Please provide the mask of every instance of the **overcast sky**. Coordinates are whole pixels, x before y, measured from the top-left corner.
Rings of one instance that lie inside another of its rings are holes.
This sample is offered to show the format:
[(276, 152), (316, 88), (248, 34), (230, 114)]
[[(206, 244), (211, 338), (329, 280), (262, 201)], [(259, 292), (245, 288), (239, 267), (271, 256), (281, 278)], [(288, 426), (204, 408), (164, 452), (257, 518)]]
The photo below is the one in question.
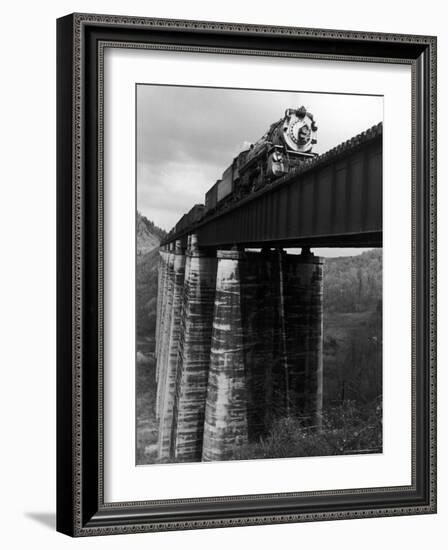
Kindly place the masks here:
[(204, 194), (216, 181), (238, 153), (260, 138), (272, 123), (280, 119), (287, 108), (296, 108), (303, 105), (314, 115), (318, 127), (317, 144), (313, 151), (322, 153), (383, 120), (383, 97), (312, 93), (148, 85), (137, 85), (137, 208), (145, 216), (163, 229), (168, 230), (195, 204), (204, 202)]

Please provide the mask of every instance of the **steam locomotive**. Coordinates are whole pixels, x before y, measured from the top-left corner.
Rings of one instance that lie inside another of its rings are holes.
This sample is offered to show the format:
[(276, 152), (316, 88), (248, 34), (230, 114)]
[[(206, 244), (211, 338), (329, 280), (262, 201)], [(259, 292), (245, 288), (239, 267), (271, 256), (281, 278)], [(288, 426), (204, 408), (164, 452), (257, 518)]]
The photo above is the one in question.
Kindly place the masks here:
[(248, 149), (239, 153), (223, 173), (221, 178), (208, 190), (205, 196), (205, 205), (197, 204), (179, 220), (174, 229), (175, 234), (181, 232), (191, 225), (199, 221), (205, 216), (215, 212), (227, 205), (236, 201), (268, 184), (281, 176), (287, 174), (306, 160), (317, 156), (312, 150), (317, 141), (317, 126), (313, 115), (302, 106), (297, 109), (287, 109), (283, 117), (278, 121), (272, 124), (264, 135)]

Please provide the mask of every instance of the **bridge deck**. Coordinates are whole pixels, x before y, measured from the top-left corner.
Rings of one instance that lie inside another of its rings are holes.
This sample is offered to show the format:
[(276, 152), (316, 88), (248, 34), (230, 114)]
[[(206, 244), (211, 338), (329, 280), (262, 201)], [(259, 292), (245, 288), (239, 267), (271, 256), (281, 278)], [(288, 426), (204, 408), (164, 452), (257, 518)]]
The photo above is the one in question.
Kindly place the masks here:
[(250, 247), (273, 246), (382, 247), (382, 125), (380, 124), (307, 163), (297, 170), (198, 223), (180, 234), (171, 236), (166, 242), (181, 238), (194, 231), (198, 236), (198, 244), (202, 247), (223, 247), (235, 245)]

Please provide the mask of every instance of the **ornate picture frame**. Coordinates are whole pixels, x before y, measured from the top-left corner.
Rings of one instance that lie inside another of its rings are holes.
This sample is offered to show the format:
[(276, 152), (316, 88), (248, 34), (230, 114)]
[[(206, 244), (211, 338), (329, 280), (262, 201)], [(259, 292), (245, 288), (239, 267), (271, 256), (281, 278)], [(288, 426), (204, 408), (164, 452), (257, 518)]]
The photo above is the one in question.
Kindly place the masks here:
[[(57, 20), (57, 252), (58, 256), (57, 443), (57, 530), (71, 536), (82, 536), (279, 523), (436, 513), (436, 37), (283, 27), (86, 14), (73, 14)], [(104, 496), (104, 227), (104, 52), (107, 46), (135, 50), (147, 48), (165, 51), (204, 52), (281, 58), (406, 65), (411, 66), (412, 184), (412, 355), (409, 359), (412, 378), (412, 418), (411, 485), (318, 490), (314, 491), (185, 497), (179, 489), (179, 498), (163, 500), (152, 498), (150, 486), (144, 501), (106, 502)]]

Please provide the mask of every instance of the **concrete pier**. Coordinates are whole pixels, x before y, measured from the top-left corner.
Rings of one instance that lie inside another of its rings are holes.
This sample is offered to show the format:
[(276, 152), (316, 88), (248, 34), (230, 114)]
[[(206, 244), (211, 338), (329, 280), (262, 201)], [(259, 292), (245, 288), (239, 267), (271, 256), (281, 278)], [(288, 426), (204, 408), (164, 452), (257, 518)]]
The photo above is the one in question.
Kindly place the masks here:
[(323, 332), (323, 260), (304, 249), (300, 255), (284, 254), (279, 255), (281, 280), (281, 291), (284, 298), (280, 314), (284, 316), (283, 328), (283, 341), (285, 346), (286, 362), (283, 366), (284, 384), (282, 393), (285, 397), (285, 409), (288, 414), (302, 417), (307, 424), (320, 426), (322, 406)]
[(167, 325), (167, 345), (165, 360), (165, 374), (161, 388), (159, 434), (159, 459), (163, 460), (170, 458), (171, 439), (173, 416), (173, 408), (176, 389), (177, 369), (177, 362), (181, 329), (181, 314), (184, 290), (185, 256), (180, 241), (176, 241), (175, 250), (173, 256), (173, 267), (170, 276), (172, 279), (171, 303), (170, 308), (169, 321)]
[(216, 277), (216, 258), (197, 248), (196, 235), (192, 235), (187, 253), (187, 265), (185, 273), (184, 298), (181, 323), (182, 331), (178, 356), (177, 376), (171, 456), (182, 461), (201, 461), (202, 455), (205, 405), (208, 382)]
[(278, 319), (278, 275), (277, 254), (273, 251), (265, 250), (260, 253), (256, 252), (246, 252), (246, 261), (240, 263), (241, 301), (242, 306), (243, 332), (248, 424), (248, 436), (249, 440), (255, 441), (267, 433), (272, 424), (274, 411), (273, 390), (274, 378), (279, 367), (278, 340), (279, 336)]
[(235, 446), (246, 443), (248, 439), (246, 376), (244, 358), (244, 350), (243, 323), (241, 303), (241, 274), (240, 263), (247, 261), (243, 252), (218, 250), (217, 259), (216, 289), (210, 357), (210, 365), (205, 414), (204, 436), (202, 461), (224, 460), (232, 458)]
[(199, 250), (196, 235), (190, 235), (186, 254), (178, 241), (176, 250), (161, 250), (159, 277), (157, 336), (157, 393), (156, 412), (159, 423), (159, 461), (211, 461), (232, 459), (237, 447), (267, 435), (275, 419), (290, 416), (301, 418), (304, 424), (320, 428), (322, 406), (322, 285), (323, 261), (305, 249), (299, 254), (288, 254), (282, 250), (264, 250), (260, 252), (244, 252), (240, 250), (218, 250), (215, 258), (213, 251)]
[(168, 348), (172, 308), (172, 303), (174, 283), (173, 275), (174, 255), (170, 245), (166, 252), (165, 259), (163, 293), (161, 303), (159, 334), (159, 341), (156, 370), (157, 382), (156, 405), (156, 418), (160, 419), (163, 409), (163, 405), (162, 401), (166, 378), (168, 354)]
[[(159, 351), (160, 340), (161, 314), (164, 295), (164, 285), (166, 280), (167, 258), (167, 253), (162, 246), (159, 251), (158, 278), (157, 305), (156, 328), (155, 351), (155, 357), (157, 358)], [(156, 371), (156, 382), (158, 378), (158, 368)]]

